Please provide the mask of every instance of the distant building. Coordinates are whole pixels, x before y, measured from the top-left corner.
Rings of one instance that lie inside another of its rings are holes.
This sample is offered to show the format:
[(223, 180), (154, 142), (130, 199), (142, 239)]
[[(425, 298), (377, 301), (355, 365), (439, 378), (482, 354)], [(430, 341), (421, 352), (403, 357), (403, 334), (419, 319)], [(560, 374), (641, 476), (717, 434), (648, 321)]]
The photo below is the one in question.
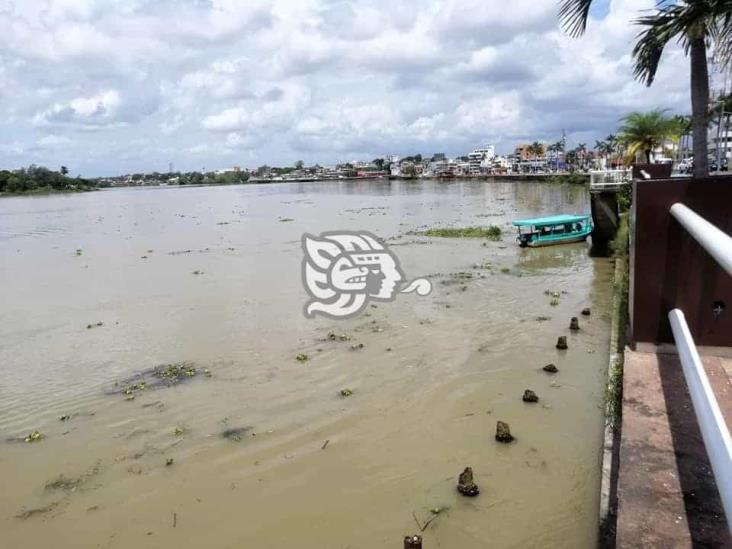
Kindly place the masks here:
[(467, 173), (474, 175), (480, 174), (488, 169), (495, 155), (495, 149), (493, 145), (487, 145), (487, 146), (473, 150), (468, 156), (468, 169)]
[(723, 130), (719, 132), (719, 138), (717, 135), (718, 131), (716, 127), (709, 131), (709, 156), (712, 162), (716, 163), (718, 155), (721, 160), (722, 167), (726, 167), (732, 158), (732, 131), (728, 130)]

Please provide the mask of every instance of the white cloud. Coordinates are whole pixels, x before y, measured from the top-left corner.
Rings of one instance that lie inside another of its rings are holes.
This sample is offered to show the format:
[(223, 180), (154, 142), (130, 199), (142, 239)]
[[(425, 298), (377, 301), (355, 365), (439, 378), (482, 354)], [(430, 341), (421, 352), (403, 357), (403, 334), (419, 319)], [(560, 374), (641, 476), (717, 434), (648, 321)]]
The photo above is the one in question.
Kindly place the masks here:
[(648, 89), (633, 81), (630, 55), (637, 28), (629, 23), (640, 10), (653, 7), (654, 0), (610, 0), (608, 15), (592, 22), (581, 40), (568, 39), (557, 27), (555, 0), (465, 0), (213, 0), (194, 2), (178, 0), (38, 0), (7, 2), (0, 20), (0, 114), (4, 122), (3, 132), (15, 141), (0, 146), (0, 168), (42, 161), (41, 151), (79, 157), (78, 171), (85, 175), (154, 169), (172, 162), (182, 170), (238, 159), (243, 164), (290, 164), (297, 159), (325, 163), (392, 152), (398, 154), (443, 152), (460, 155), (479, 143), (495, 142), (500, 150), (509, 150), (519, 140), (557, 140), (565, 129), (572, 140), (600, 138), (615, 129), (619, 117), (630, 111), (658, 107), (688, 113), (688, 62), (675, 46), (664, 56), (656, 85)]
[(37, 145), (42, 148), (53, 148), (62, 146), (70, 144), (72, 142), (70, 138), (62, 135), (62, 136), (50, 134), (41, 138), (37, 141)]
[(48, 108), (35, 114), (32, 119), (33, 124), (41, 126), (64, 124), (79, 124), (83, 126), (95, 126), (105, 124), (114, 120), (121, 103), (119, 93), (114, 90), (107, 90), (91, 96), (74, 98), (64, 103), (55, 103)]

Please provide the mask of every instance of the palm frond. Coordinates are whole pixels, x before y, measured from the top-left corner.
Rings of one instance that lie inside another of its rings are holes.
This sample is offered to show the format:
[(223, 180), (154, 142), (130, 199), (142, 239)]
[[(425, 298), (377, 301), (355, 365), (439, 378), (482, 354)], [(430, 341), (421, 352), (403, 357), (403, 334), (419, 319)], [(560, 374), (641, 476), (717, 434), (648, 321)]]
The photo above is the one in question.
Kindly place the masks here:
[(592, 4), (592, 0), (563, 0), (560, 6), (558, 15), (564, 31), (569, 35), (576, 38), (584, 34), (587, 24), (589, 16), (589, 11)]
[(656, 13), (638, 18), (635, 23), (646, 28), (638, 36), (638, 40), (632, 52), (634, 60), (634, 77), (649, 86), (653, 83), (665, 47), (673, 38), (677, 38), (687, 50), (689, 43), (688, 38), (690, 31), (698, 22), (696, 10), (689, 8), (694, 4), (673, 4), (661, 7)]

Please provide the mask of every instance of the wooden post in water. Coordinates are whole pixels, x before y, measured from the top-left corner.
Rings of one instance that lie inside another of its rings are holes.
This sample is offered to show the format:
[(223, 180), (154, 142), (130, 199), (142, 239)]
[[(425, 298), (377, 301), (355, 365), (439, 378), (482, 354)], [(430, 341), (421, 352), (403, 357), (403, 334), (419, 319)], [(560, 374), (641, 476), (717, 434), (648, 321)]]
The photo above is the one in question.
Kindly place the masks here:
[(412, 536), (406, 536), (404, 539), (404, 549), (422, 549), (422, 537), (418, 535), (414, 535)]

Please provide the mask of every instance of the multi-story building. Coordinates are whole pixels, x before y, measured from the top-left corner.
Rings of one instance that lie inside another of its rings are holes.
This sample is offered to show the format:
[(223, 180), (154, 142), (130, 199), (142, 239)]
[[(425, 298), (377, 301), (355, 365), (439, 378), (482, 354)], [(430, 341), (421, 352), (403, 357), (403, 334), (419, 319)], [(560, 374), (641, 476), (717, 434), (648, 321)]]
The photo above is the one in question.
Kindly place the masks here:
[(490, 166), (495, 155), (495, 149), (493, 145), (487, 145), (487, 146), (473, 150), (468, 156), (468, 173), (472, 175), (480, 174)]
[(709, 131), (708, 141), (709, 145), (709, 155), (711, 162), (715, 168), (718, 159), (722, 162), (718, 169), (726, 169), (732, 159), (732, 130), (724, 130), (718, 131), (716, 127)]

